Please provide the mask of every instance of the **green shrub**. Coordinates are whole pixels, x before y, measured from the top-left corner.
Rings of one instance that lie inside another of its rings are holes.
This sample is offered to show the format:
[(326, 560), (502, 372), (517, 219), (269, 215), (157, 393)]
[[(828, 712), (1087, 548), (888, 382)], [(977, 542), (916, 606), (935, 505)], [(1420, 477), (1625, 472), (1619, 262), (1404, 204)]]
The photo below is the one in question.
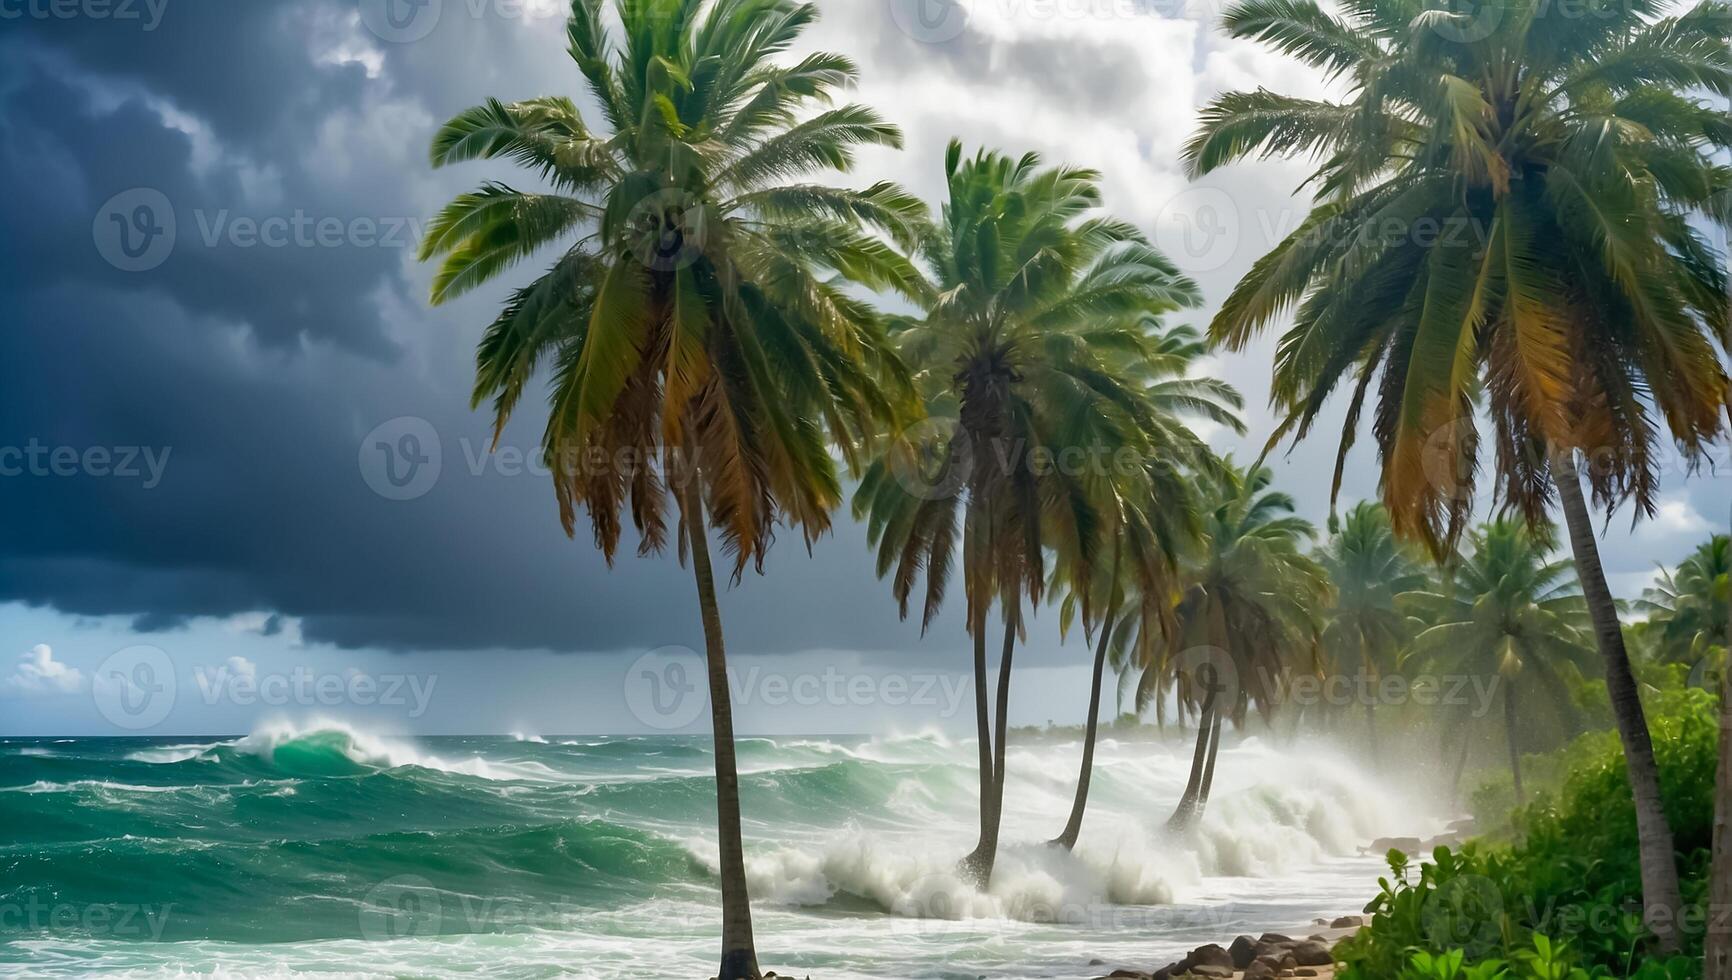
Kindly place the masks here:
[[(1405, 854), (1390, 852), (1391, 877), (1380, 880), (1381, 893), (1366, 907), (1371, 925), (1337, 949), (1346, 980), (1382, 980), (1386, 978), (1587, 977), (1689, 978), (1698, 976), (1708, 879), (1718, 727), (1716, 699), (1700, 690), (1668, 690), (1648, 704), (1665, 805), (1673, 827), (1687, 912), (1683, 925), (1686, 954), (1664, 962), (1649, 956), (1649, 937), (1641, 921), (1641, 895), (1635, 818), (1621, 748), (1614, 732), (1597, 732), (1582, 736), (1545, 760), (1568, 771), (1559, 788), (1513, 814), (1509, 842), (1468, 844), (1458, 852), (1443, 847), (1415, 870)], [(1536, 966), (1535, 954), (1549, 958)]]

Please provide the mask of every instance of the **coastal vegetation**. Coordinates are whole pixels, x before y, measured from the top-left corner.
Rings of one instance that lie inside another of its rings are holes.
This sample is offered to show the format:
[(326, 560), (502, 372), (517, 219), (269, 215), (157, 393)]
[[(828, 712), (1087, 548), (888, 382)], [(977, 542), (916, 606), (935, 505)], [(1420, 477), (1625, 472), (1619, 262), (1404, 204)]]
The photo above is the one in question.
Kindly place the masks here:
[[(548, 384), (543, 450), (568, 536), (585, 510), (595, 544), (612, 562), (630, 521), (641, 555), (673, 546), (692, 570), (703, 625), (714, 747), (721, 904), (720, 980), (760, 977), (740, 825), (742, 802), (712, 544), (732, 582), (761, 567), (780, 526), (814, 547), (848, 494), (901, 614), (932, 627), (958, 573), (970, 649), (980, 832), (959, 870), (988, 889), (1002, 840), (1013, 662), (1030, 620), (1046, 604), (1093, 652), (1073, 808), (1053, 846), (1073, 849), (1083, 833), (1108, 666), (1137, 714), (1194, 727), (1190, 772), (1160, 846), (1179, 847), (1206, 816), (1225, 729), (1345, 732), (1347, 709), (1374, 764), (1386, 753), (1377, 700), (1303, 706), (1287, 697), (1298, 679), (1343, 678), (1363, 685), (1413, 671), (1485, 678), (1499, 705), (1496, 725), (1439, 711), (1427, 728), (1455, 752), (1458, 783), (1476, 746), (1482, 770), (1500, 747), (1510, 779), (1474, 794), (1485, 840), (1424, 855), (1396, 853), (1366, 929), (1337, 950), (1347, 978), (1694, 977), (1728, 978), (1726, 939), (1687, 918), (1727, 888), (1725, 701), (1716, 691), (1727, 651), (1727, 538), (1707, 541), (1623, 613), (1607, 585), (1589, 509), (1654, 514), (1667, 450), (1697, 466), (1732, 420), (1724, 358), (1732, 341), (1724, 258), (1707, 232), (1732, 220), (1732, 125), (1698, 93), (1732, 94), (1724, 5), (1712, 0), (1671, 16), (1643, 0), (1581, 18), (1548, 16), (1541, 0), (1492, 0), (1475, 15), (1419, 0), (1349, 1), (1337, 15), (1309, 0), (1243, 0), (1224, 14), (1225, 30), (1314, 66), (1347, 93), (1335, 102), (1259, 90), (1216, 98), (1182, 155), (1198, 177), (1253, 155), (1313, 158), (1311, 214), (1234, 288), (1203, 336), (1174, 319), (1203, 305), (1201, 290), (1135, 225), (1107, 212), (1096, 170), (952, 142), (941, 161), (944, 198), (931, 207), (889, 182), (842, 188), (859, 148), (898, 149), (901, 133), (869, 108), (830, 101), (856, 77), (845, 55), (789, 53), (818, 8), (786, 0), (574, 0), (566, 37), (598, 121), (563, 96), (483, 104), (455, 116), (433, 138), (432, 164), (506, 160), (529, 170), (535, 191), (493, 182), (454, 200), (429, 226), (421, 257), (438, 260), (431, 300), (448, 302), (545, 252), (554, 264), (510, 295), (477, 347), (475, 396), (502, 430), (535, 380)], [(1215, 351), (1242, 352), (1277, 322), (1271, 445), (1304, 439), (1345, 393), (1334, 496), (1367, 410), (1382, 491), (1318, 533), (1266, 465), (1217, 455), (1203, 427), (1245, 434), (1242, 397), (1205, 367)], [(1475, 481), (1488, 472), (1496, 516)]]

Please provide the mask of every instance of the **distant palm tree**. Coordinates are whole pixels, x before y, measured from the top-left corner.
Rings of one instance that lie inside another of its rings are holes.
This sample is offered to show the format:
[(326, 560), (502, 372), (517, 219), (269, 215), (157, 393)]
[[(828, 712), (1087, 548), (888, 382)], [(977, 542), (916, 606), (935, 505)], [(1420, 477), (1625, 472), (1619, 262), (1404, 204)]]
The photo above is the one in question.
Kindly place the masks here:
[[(1637, 809), (1646, 918), (1662, 952), (1678, 950), (1681, 900), (1671, 831), (1662, 804), (1651, 741), (1581, 486), (1584, 475), (1606, 509), (1633, 497), (1641, 513), (1654, 509), (1666, 433), (1694, 460), (1722, 432), (1728, 380), (1714, 346), (1730, 341), (1725, 260), (1703, 229), (1732, 219), (1732, 169), (1721, 162), (1732, 141), (1724, 109), (1695, 93), (1732, 94), (1726, 4), (1712, 0), (1669, 18), (1656, 0), (1606, 6), (1590, 17), (1549, 16), (1547, 0), (1492, 0), (1461, 11), (1443, 0), (1349, 3), (1339, 18), (1312, 0), (1242, 0), (1223, 15), (1231, 35), (1264, 42), (1334, 76), (1348, 95), (1341, 101), (1299, 99), (1264, 90), (1226, 94), (1209, 106), (1186, 154), (1198, 175), (1252, 154), (1309, 155), (1321, 162), (1311, 181), (1320, 199), (1301, 226), (1261, 259), (1227, 299), (1211, 333), (1238, 350), (1279, 315), (1296, 307), (1296, 321), (1277, 347), (1272, 396), (1286, 416), (1279, 432), (1302, 438), (1343, 381), (1353, 382), (1341, 447), (1343, 460), (1375, 379), (1375, 433), (1383, 466), (1383, 495), (1398, 533), (1423, 537), (1439, 555), (1453, 548), (1472, 511), (1480, 418), (1491, 424), (1499, 494), (1533, 524), (1545, 521), (1555, 491), (1560, 498), (1605, 670)], [(1577, 453), (1589, 453), (1595, 465), (1583, 474)]]
[(896, 385), (896, 358), (875, 315), (836, 276), (874, 288), (911, 289), (919, 282), (913, 268), (862, 223), (907, 243), (924, 212), (919, 203), (887, 183), (858, 192), (800, 179), (849, 169), (855, 145), (899, 145), (899, 133), (868, 109), (853, 105), (806, 112), (855, 79), (855, 66), (839, 54), (781, 57), (816, 16), (815, 5), (777, 0), (618, 0), (608, 18), (601, 0), (575, 0), (567, 29), (569, 50), (608, 128), (593, 130), (570, 99), (552, 96), (511, 104), (490, 100), (451, 119), (432, 140), (433, 165), (503, 157), (528, 167), (548, 190), (528, 193), (494, 182), (454, 200), (429, 226), (421, 258), (444, 256), (433, 282), (433, 303), (454, 299), (546, 247), (558, 250), (552, 269), (513, 293), (478, 345), (475, 403), (492, 398), (497, 438), (537, 369), (546, 369), (552, 389), (543, 444), (566, 533), (575, 534), (577, 507), (587, 508), (597, 546), (613, 561), (627, 507), (643, 554), (667, 544), (669, 506), (678, 514), (680, 554), (691, 558), (702, 616), (714, 737), (723, 920), (720, 980), (759, 977), (743, 861), (739, 791), (724, 645), (710, 555), (712, 525), (732, 559), (734, 579), (764, 559), (777, 521), (799, 527), (808, 544), (825, 531), (842, 493), (830, 446), (852, 463), (864, 438), (892, 427), (915, 402), (905, 377)]
[(1697, 664), (1707, 662), (1715, 648), (1724, 651), (1728, 642), (1729, 618), (1727, 599), (1728, 577), (1732, 572), (1732, 539), (1725, 535), (1715, 535), (1701, 545), (1673, 571), (1662, 570), (1660, 582), (1646, 591), (1633, 607), (1647, 615), (1644, 629), (1655, 634), (1660, 659), (1668, 662)]
[[(1339, 674), (1357, 675), (1364, 684), (1375, 685), (1387, 673), (1394, 671), (1397, 654), (1414, 633), (1414, 622), (1396, 607), (1396, 596), (1422, 588), (1428, 579), (1412, 555), (1394, 536), (1386, 509), (1375, 503), (1362, 501), (1349, 511), (1318, 556), (1334, 587), (1335, 600), (1324, 613), (1323, 649), (1330, 669)], [(1377, 750), (1375, 702), (1362, 687), (1368, 743), (1375, 762)]]
[(1176, 623), (1173, 640), (1158, 647), (1152, 660), (1143, 663), (1144, 679), (1138, 689), (1138, 706), (1173, 695), (1181, 707), (1197, 715), (1198, 734), (1187, 785), (1168, 826), (1180, 831), (1202, 817), (1211, 792), (1223, 718), (1242, 728), (1252, 706), (1267, 719), (1281, 701), (1283, 686), (1295, 671), (1314, 673), (1319, 669), (1320, 611), (1329, 601), (1330, 587), (1325, 570), (1301, 548), (1315, 536), (1314, 526), (1296, 514), (1293, 499), (1272, 489), (1273, 473), (1264, 466), (1242, 471), (1228, 461), (1215, 472), (1196, 474), (1203, 529), (1202, 545), (1188, 556), (1182, 570), (1183, 585), (1174, 612)]
[[(1543, 526), (1533, 531), (1523, 522), (1499, 519), (1473, 533), (1470, 551), (1460, 559), (1443, 591), (1413, 591), (1401, 596), (1401, 604), (1433, 624), (1415, 639), (1403, 660), (1438, 676), (1495, 678), (1503, 706), (1503, 719), (1517, 804), (1524, 800), (1519, 719), (1548, 711), (1563, 716), (1571, 715), (1571, 678), (1593, 657), (1587, 612), (1571, 563), (1550, 558), (1556, 542)], [(1536, 687), (1548, 696), (1537, 702), (1522, 696)]]
[(1053, 591), (1062, 591), (1061, 631), (1067, 630), (1079, 610), (1090, 606), (1089, 597), (1080, 593), (1072, 572), (1087, 561), (1095, 566), (1087, 585), (1098, 594), (1092, 603), (1100, 615), (1092, 626), (1097, 637), (1081, 764), (1073, 805), (1064, 828), (1053, 843), (1072, 850), (1080, 834), (1090, 788), (1104, 672), (1110, 656), (1125, 657), (1131, 644), (1146, 644), (1171, 634), (1178, 556), (1196, 546), (1200, 530), (1191, 472), (1211, 470), (1216, 464), (1181, 421), (1186, 415), (1201, 417), (1241, 434), (1244, 428), (1235, 413), (1242, 403), (1237, 393), (1216, 379), (1190, 377), (1196, 362), (1207, 351), (1195, 330), (1182, 326), (1165, 331), (1153, 347), (1155, 356), (1125, 367), (1148, 376), (1142, 395), (1164, 422), (1155, 435), (1171, 432), (1182, 436), (1180, 445), (1161, 447), (1139, 467), (1113, 481), (1110, 500), (1103, 505), (1102, 541), (1075, 542), (1095, 552), (1092, 556), (1063, 556), (1054, 571)]
[[(1101, 505), (1121, 450), (1142, 459), (1159, 447), (1183, 445), (1189, 433), (1173, 430), (1141, 394), (1138, 374), (1123, 367), (1153, 357), (1159, 315), (1200, 302), (1196, 288), (1130, 224), (1100, 214), (1099, 172), (1068, 166), (1045, 168), (1034, 153), (1015, 158), (984, 151), (965, 161), (960, 143), (951, 142), (944, 162), (949, 194), (941, 220), (919, 243), (931, 280), (922, 297), (922, 316), (897, 324), (899, 348), (925, 397), (931, 419), (895, 445), (868, 471), (854, 500), (904, 615), (924, 571), (922, 627), (929, 626), (942, 603), (960, 537), (967, 631), (972, 638), (980, 778), (980, 840), (962, 866), (977, 882), (991, 880), (1002, 808), (1009, 686), (1014, 645), (1023, 627), (1023, 603), (1038, 603), (1044, 593), (1046, 550), (1062, 542), (1100, 541)], [(989, 722), (985, 649), (988, 611), (996, 600), (1004, 627), (995, 717)], [(1098, 553), (1079, 545), (1064, 553), (1085, 558)], [(1086, 559), (1075, 572), (1080, 582), (1091, 573)], [(938, 466), (930, 482), (920, 462)]]

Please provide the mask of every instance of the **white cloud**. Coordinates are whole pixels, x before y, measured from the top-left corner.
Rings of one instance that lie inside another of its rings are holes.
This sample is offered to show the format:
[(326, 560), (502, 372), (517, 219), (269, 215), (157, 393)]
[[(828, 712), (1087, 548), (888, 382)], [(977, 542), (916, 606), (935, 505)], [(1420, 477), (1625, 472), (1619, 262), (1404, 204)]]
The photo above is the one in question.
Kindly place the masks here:
[(1710, 526), (1706, 518), (1697, 510), (1685, 493), (1662, 495), (1651, 523), (1657, 532), (1668, 534), (1697, 534), (1707, 532)]
[(55, 660), (50, 647), (40, 643), (21, 656), (13, 675), (0, 681), (0, 694), (19, 697), (28, 697), (78, 693), (84, 686), (84, 675), (79, 669)]
[(255, 681), (257, 672), (256, 664), (242, 656), (231, 656), (226, 662), (227, 671), (235, 677)]

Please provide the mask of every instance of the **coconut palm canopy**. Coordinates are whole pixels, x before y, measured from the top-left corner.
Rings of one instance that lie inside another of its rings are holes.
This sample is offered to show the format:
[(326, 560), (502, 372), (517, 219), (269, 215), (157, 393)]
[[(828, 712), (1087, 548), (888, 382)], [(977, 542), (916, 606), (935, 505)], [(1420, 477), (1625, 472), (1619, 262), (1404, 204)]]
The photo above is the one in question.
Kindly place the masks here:
[(1403, 653), (1403, 668), (1443, 676), (1495, 678), (1511, 743), (1537, 751), (1536, 738), (1553, 739), (1572, 732), (1579, 723), (1572, 690), (1596, 663), (1586, 607), (1571, 562), (1552, 558), (1557, 543), (1550, 528), (1531, 529), (1519, 521), (1497, 519), (1472, 533), (1468, 546), (1438, 588), (1414, 590), (1399, 597), (1401, 606), (1429, 625)]
[(851, 166), (858, 146), (900, 146), (900, 134), (868, 107), (830, 104), (831, 94), (856, 78), (852, 60), (837, 54), (782, 57), (816, 15), (815, 5), (779, 0), (653, 0), (617, 3), (618, 32), (605, 28), (602, 0), (579, 0), (568, 24), (569, 51), (603, 117), (593, 125), (569, 98), (551, 97), (510, 104), (491, 100), (451, 119), (433, 140), (434, 165), (503, 157), (528, 168), (547, 190), (526, 191), (495, 182), (454, 200), (427, 229), (422, 257), (443, 257), (432, 287), (435, 304), (452, 300), (545, 248), (559, 253), (552, 267), (512, 295), (477, 349), (476, 403), (491, 399), (501, 428), (539, 368), (550, 371), (552, 387), (544, 447), (568, 533), (579, 505), (588, 508), (597, 544), (612, 557), (627, 508), (646, 552), (665, 543), (666, 478), (687, 453), (700, 469), (713, 519), (740, 566), (764, 558), (778, 516), (801, 527), (808, 540), (825, 529), (841, 491), (829, 445), (853, 462), (858, 446), (912, 404), (874, 310), (846, 290), (847, 282), (914, 294), (922, 282), (885, 238), (909, 242), (925, 207), (888, 182), (853, 191), (819, 181)]
[[(1161, 647), (1155, 660), (1138, 665), (1146, 669), (1138, 689), (1138, 707), (1154, 702), (1162, 711), (1166, 692), (1172, 692), (1183, 710), (1203, 708), (1216, 684), (1225, 685), (1226, 702), (1216, 709), (1240, 726), (1253, 706), (1267, 719), (1279, 703), (1283, 681), (1293, 672), (1317, 674), (1321, 666), (1321, 617), (1333, 591), (1324, 567), (1306, 550), (1316, 533), (1313, 524), (1296, 514), (1292, 497), (1272, 488), (1273, 474), (1266, 466), (1242, 470), (1228, 460), (1218, 471), (1197, 476), (1202, 515), (1202, 545), (1188, 556), (1181, 573), (1183, 587), (1173, 611), (1177, 621), (1174, 641)], [(1207, 649), (1218, 652), (1203, 660), (1186, 656), (1188, 652)], [(1219, 673), (1212, 679), (1200, 669), (1206, 664)]]
[[(1079, 167), (1044, 167), (1035, 153), (1016, 158), (984, 151), (964, 160), (960, 143), (951, 143), (945, 165), (949, 190), (941, 220), (919, 239), (927, 275), (923, 317), (895, 321), (894, 336), (934, 419), (894, 446), (866, 474), (854, 504), (878, 549), (880, 574), (890, 574), (905, 615), (919, 575), (925, 573), (923, 621), (929, 623), (942, 603), (956, 551), (959, 508), (992, 533), (978, 536), (968, 564), (970, 610), (1000, 598), (1012, 606), (1041, 597), (1045, 582), (1045, 547), (1065, 540), (1090, 540), (1098, 531), (1116, 460), (1162, 458), (1174, 463), (1208, 454), (1207, 446), (1170, 412), (1178, 409), (1234, 426), (1238, 397), (1224, 382), (1175, 375), (1169, 368), (1190, 340), (1160, 334), (1160, 316), (1201, 302), (1198, 290), (1130, 224), (1100, 213), (1099, 173)], [(910, 491), (908, 476), (913, 455), (960, 467)], [(1080, 464), (1066, 456), (1042, 467), (1040, 453), (1091, 452)]]
[(1385, 508), (1370, 502), (1362, 502), (1349, 511), (1318, 556), (1335, 589), (1335, 600), (1326, 612), (1322, 644), (1334, 670), (1344, 673), (1361, 672), (1372, 679), (1395, 668), (1395, 655), (1413, 633), (1413, 622), (1397, 608), (1396, 597), (1426, 584), (1426, 575), (1409, 548), (1395, 538)]
[(1715, 535), (1701, 545), (1674, 570), (1662, 570), (1659, 584), (1646, 590), (1633, 606), (1648, 617), (1644, 628), (1655, 636), (1658, 656), (1665, 661), (1698, 663), (1715, 647), (1724, 648), (1728, 642), (1729, 577), (1732, 573), (1732, 540), (1726, 535)]
[(1263, 90), (1229, 93), (1210, 104), (1185, 154), (1197, 175), (1252, 155), (1309, 155), (1319, 162), (1309, 181), (1319, 200), (1304, 223), (1263, 258), (1225, 301), (1211, 334), (1235, 351), (1290, 309), (1296, 317), (1277, 349), (1271, 397), (1285, 419), (1277, 436), (1302, 437), (1343, 382), (1352, 391), (1340, 449), (1343, 461), (1368, 401), (1383, 465), (1383, 492), (1397, 529), (1423, 535), (1441, 553), (1463, 531), (1481, 448), (1476, 417), (1491, 424), (1498, 494), (1533, 519), (1542, 518), (1550, 498), (1548, 452), (1581, 448), (1595, 461), (1587, 475), (1603, 504), (1633, 496), (1644, 511), (1653, 509), (1666, 430), (1693, 462), (1724, 428), (1726, 375), (1715, 349), (1730, 342), (1724, 258), (1707, 233), (1732, 219), (1732, 169), (1724, 163), (1732, 122), (1707, 96), (1732, 93), (1726, 5), (1712, 1), (1670, 18), (1651, 0), (1598, 8), (1599, 16), (1551, 16), (1544, 0), (1491, 0), (1464, 14), (1424, 0), (1348, 0), (1336, 16), (1310, 0), (1245, 0), (1226, 11), (1225, 27), (1321, 69), (1346, 91), (1340, 100), (1309, 100)]

